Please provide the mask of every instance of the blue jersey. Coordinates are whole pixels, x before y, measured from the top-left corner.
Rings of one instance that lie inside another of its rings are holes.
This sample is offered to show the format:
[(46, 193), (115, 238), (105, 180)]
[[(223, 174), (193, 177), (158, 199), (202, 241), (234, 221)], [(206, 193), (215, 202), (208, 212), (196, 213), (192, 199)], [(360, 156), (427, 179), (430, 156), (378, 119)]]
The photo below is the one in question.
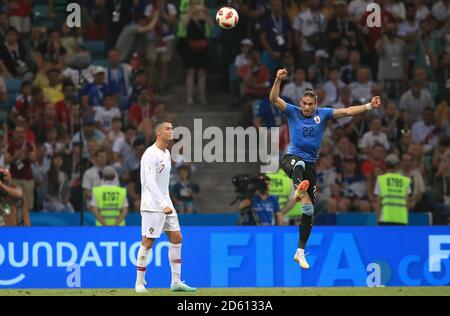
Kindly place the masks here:
[(290, 135), (290, 143), (287, 154), (295, 155), (300, 157), (306, 162), (313, 163), (317, 161), (319, 153), (322, 138), (326, 128), (326, 124), (328, 120), (333, 118), (334, 109), (330, 108), (317, 108), (312, 117), (305, 117), (301, 112), (299, 108), (291, 104), (287, 103), (286, 110), (285, 112), (288, 118), (288, 123)]

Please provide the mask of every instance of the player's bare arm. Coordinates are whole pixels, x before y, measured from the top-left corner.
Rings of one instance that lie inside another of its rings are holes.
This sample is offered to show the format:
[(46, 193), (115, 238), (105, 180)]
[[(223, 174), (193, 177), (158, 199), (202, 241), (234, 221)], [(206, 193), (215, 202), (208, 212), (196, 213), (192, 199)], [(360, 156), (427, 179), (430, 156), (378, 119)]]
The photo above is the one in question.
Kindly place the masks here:
[(276, 76), (275, 81), (272, 87), (270, 94), (270, 100), (279, 110), (284, 111), (285, 111), (286, 107), (286, 102), (282, 99), (279, 97), (280, 89), (281, 82), (286, 78), (287, 74), (287, 70), (285, 69), (279, 69)]
[(364, 113), (364, 112), (372, 110), (373, 108), (377, 108), (381, 106), (381, 97), (377, 96), (374, 96), (371, 101), (372, 102), (363, 105), (353, 106), (346, 108), (337, 109), (334, 111), (333, 118), (336, 118), (335, 119), (344, 117), (349, 116), (353, 116)]

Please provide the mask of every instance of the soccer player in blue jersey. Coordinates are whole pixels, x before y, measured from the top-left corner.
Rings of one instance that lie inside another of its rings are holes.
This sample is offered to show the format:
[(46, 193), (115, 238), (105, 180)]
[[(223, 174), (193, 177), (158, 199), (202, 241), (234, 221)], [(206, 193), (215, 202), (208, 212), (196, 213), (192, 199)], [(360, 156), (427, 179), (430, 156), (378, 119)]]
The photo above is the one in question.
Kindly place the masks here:
[(312, 222), (314, 211), (314, 207), (316, 187), (316, 169), (315, 164), (318, 158), (322, 137), (325, 131), (328, 120), (333, 119), (360, 114), (378, 107), (382, 104), (379, 96), (374, 96), (369, 104), (337, 109), (329, 108), (318, 108), (317, 103), (317, 96), (313, 90), (307, 88), (301, 97), (299, 107), (287, 103), (279, 97), (280, 87), (281, 82), (287, 75), (287, 69), (279, 69), (270, 94), (270, 101), (279, 109), (287, 115), (290, 134), (290, 145), (286, 154), (281, 161), (282, 169), (293, 179), (293, 183), (296, 190), (295, 194), (297, 201), (301, 201), (303, 214), (300, 225), (300, 233), (298, 247), (293, 259), (304, 269), (308, 269), (309, 265), (306, 260), (304, 251), (312, 229)]

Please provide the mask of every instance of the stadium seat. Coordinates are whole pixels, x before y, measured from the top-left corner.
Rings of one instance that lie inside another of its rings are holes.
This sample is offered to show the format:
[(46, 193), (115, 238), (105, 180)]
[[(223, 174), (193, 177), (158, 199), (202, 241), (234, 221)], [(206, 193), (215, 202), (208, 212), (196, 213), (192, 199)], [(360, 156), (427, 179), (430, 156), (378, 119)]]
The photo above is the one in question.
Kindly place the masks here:
[(84, 47), (91, 52), (91, 55), (93, 59), (103, 59), (105, 56), (106, 51), (105, 42), (101, 41), (85, 41), (83, 44)]

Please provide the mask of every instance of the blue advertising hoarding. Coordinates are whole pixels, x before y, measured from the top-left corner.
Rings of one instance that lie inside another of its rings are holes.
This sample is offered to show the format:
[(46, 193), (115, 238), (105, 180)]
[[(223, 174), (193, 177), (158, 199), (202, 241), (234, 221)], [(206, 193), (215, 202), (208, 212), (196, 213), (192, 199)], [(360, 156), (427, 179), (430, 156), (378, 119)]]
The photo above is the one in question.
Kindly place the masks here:
[[(307, 251), (311, 269), (302, 271), (293, 259), (298, 237), (298, 227), (183, 227), (182, 231), (184, 240), (183, 245), (182, 279), (197, 287), (267, 287), (364, 286), (378, 278), (388, 286), (450, 285), (450, 227), (314, 227)], [(136, 271), (136, 257), (140, 242), (140, 227), (35, 227), (31, 228), (0, 228), (0, 288), (64, 288), (78, 286), (84, 288), (130, 288), (134, 286)], [(165, 236), (156, 242), (149, 256), (147, 279), (149, 287), (168, 287), (170, 282), (170, 266), (168, 260), (168, 242)]]

